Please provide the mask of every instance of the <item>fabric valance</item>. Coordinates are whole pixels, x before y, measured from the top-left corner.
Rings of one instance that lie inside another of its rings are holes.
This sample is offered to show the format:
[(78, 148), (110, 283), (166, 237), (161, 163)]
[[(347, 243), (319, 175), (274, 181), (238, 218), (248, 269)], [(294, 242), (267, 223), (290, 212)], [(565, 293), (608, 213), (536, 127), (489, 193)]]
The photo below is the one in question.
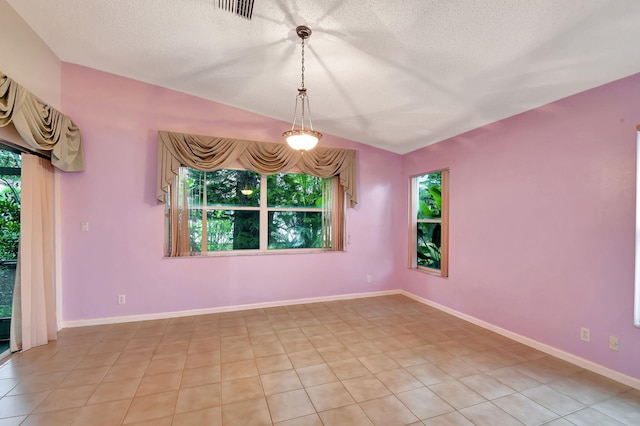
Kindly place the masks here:
[(82, 171), (84, 167), (84, 161), (81, 136), (79, 129), (70, 118), (49, 105), (45, 103), (0, 71), (0, 128), (12, 123), (29, 147), (40, 152), (45, 151), (50, 153), (52, 164), (59, 169), (68, 172)]
[(210, 171), (229, 167), (234, 164), (239, 164), (246, 169), (255, 171), (262, 174), (270, 174), (298, 170), (303, 173), (325, 178), (337, 176), (353, 208), (357, 203), (356, 166), (356, 150), (318, 147), (305, 153), (291, 149), (287, 144), (270, 143), (218, 137), (193, 135), (163, 131), (159, 131), (158, 162), (158, 180), (157, 197), (159, 203), (165, 203), (168, 188), (182, 165), (204, 171)]

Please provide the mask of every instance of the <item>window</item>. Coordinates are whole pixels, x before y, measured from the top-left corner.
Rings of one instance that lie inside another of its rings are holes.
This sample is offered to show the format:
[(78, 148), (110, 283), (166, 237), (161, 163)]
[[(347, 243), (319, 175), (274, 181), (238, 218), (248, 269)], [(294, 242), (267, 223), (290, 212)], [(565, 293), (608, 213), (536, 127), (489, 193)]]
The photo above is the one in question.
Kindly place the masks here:
[(433, 273), (444, 277), (448, 276), (448, 170), (443, 170), (412, 177), (411, 182), (411, 232), (410, 239), (411, 267)]
[[(262, 175), (253, 171), (224, 169), (208, 172), (182, 167), (177, 178), (178, 194), (172, 192), (168, 206), (168, 248), (176, 247), (183, 234), (187, 236), (178, 255), (192, 254), (210, 254), (218, 252), (263, 252), (281, 250), (309, 249), (342, 250), (342, 218), (344, 203), (338, 199), (344, 196), (337, 178), (321, 178), (305, 174), (285, 173)], [(171, 203), (184, 205), (171, 214)]]

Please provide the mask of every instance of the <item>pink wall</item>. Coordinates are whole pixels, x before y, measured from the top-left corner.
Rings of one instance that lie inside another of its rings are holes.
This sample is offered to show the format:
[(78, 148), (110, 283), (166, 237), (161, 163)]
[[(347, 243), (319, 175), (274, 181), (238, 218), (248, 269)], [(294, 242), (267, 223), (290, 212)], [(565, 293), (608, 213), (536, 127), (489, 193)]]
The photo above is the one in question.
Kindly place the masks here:
[[(399, 239), (391, 224), (398, 222), (392, 207), (401, 199), (401, 156), (328, 135), (322, 141), (322, 145), (357, 149), (359, 164), (359, 206), (348, 211), (349, 246), (345, 253), (163, 259), (164, 206), (156, 205), (157, 129), (265, 141), (279, 141), (281, 133), (289, 124), (191, 96), (74, 65), (64, 63), (62, 71), (63, 108), (81, 129), (85, 146), (86, 172), (61, 176), (63, 284), (64, 321), (208, 308), (375, 291), (398, 288), (394, 276), (399, 260), (388, 247)], [(126, 294), (126, 305), (117, 305), (117, 294)], [(81, 233), (81, 222), (89, 222), (89, 232)], [(373, 283), (366, 283), (366, 274), (373, 275)]]
[[(634, 238), (636, 124), (640, 122), (640, 73), (633, 76), (467, 133), (403, 156), (403, 181), (407, 182), (410, 176), (442, 168), (450, 168), (451, 185), (450, 242), (450, 278), (444, 279), (402, 268), (397, 273), (398, 282), (410, 292), (488, 322), (640, 379), (640, 329), (633, 327)], [(608, 350), (608, 335), (620, 336), (620, 352)], [(591, 342), (584, 342), (579, 339), (579, 327), (591, 328)], [(404, 199), (402, 217), (408, 215)]]

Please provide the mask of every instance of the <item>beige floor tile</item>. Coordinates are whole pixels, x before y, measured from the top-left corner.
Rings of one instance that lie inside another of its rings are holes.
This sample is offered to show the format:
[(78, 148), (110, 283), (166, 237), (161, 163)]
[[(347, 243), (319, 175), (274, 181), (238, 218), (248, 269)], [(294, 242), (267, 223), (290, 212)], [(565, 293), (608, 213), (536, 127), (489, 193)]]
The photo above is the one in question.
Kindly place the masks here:
[(323, 363), (307, 367), (296, 369), (298, 375), (305, 387), (309, 387), (332, 382), (339, 380), (328, 365)]
[(517, 394), (517, 393), (493, 400), (492, 402), (503, 410), (523, 423), (527, 425), (538, 425), (552, 420), (558, 418), (558, 415), (540, 405), (521, 394)]
[(180, 389), (176, 404), (175, 412), (176, 414), (206, 409), (221, 405), (221, 385), (217, 383), (200, 386)]
[(128, 423), (127, 426), (172, 426), (173, 416), (166, 416), (164, 417), (151, 419), (149, 420), (132, 423)]
[(106, 426), (117, 425), (121, 423), (129, 407), (130, 401), (128, 400), (124, 400), (122, 401), (118, 401), (95, 404), (82, 407), (79, 411), (78, 415), (72, 423), (73, 426), (82, 426), (86, 425), (97, 426)]
[(406, 425), (418, 421), (418, 418), (394, 396), (392, 395), (386, 397), (367, 401), (359, 404), (362, 409), (372, 422), (377, 425), (393, 426), (396, 425)]
[(219, 406), (206, 409), (177, 414), (174, 416), (172, 426), (222, 426), (222, 408)]
[(85, 356), (75, 367), (77, 369), (87, 369), (99, 367), (110, 366), (114, 364), (121, 354), (121, 352), (111, 352), (107, 353), (102, 353), (90, 355)]
[(291, 354), (299, 352), (311, 351), (316, 349), (314, 345), (305, 337), (301, 340), (287, 341), (283, 341), (282, 344), (284, 349), (287, 354)]
[(622, 426), (624, 424), (590, 407), (589, 407), (563, 417), (574, 425), (581, 426)]
[(222, 403), (225, 404), (246, 400), (253, 399), (264, 396), (262, 385), (259, 376), (252, 377), (230, 381), (225, 381), (221, 383), (222, 397)]
[(470, 420), (475, 426), (493, 426), (497, 425), (504, 426), (520, 426), (523, 424), (490, 402), (485, 402), (462, 409), (460, 413)]
[(95, 404), (121, 400), (129, 400), (133, 398), (141, 381), (141, 378), (134, 378), (119, 381), (107, 382), (99, 384), (87, 403), (88, 404)]
[(462, 383), (455, 381), (446, 382), (437, 384), (428, 387), (434, 392), (454, 408), (459, 409), (487, 401), (483, 397)]
[(265, 374), (294, 368), (290, 361), (287, 355), (275, 355), (261, 358), (257, 358), (255, 360), (259, 374)]
[(387, 355), (395, 361), (401, 366), (406, 368), (412, 366), (427, 363), (426, 359), (421, 356), (411, 349), (402, 349), (386, 352)]
[(351, 395), (342, 384), (341, 382), (333, 382), (326, 384), (320, 385), (308, 388), (306, 390), (315, 408), (318, 412), (332, 409), (356, 403)]
[(382, 397), (390, 394), (391, 392), (386, 388), (382, 382), (372, 375), (368, 375), (351, 379), (347, 379), (342, 382), (345, 387), (357, 402), (360, 402)]
[(186, 354), (181, 354), (183, 355), (178, 355), (160, 358), (151, 360), (145, 372), (145, 375), (150, 375), (168, 373), (172, 372), (181, 371), (184, 367), (186, 359)]
[(304, 390), (294, 390), (268, 396), (267, 401), (273, 422), (279, 422), (315, 413), (315, 409)]
[(353, 404), (319, 413), (324, 426), (341, 426), (345, 425), (354, 426), (373, 426), (373, 424), (358, 404)]
[(192, 354), (187, 355), (184, 368), (187, 369), (203, 367), (215, 365), (220, 365), (220, 351), (214, 351), (212, 352), (208, 352)]
[[(562, 416), (579, 410), (585, 407), (584, 405), (573, 399), (545, 385), (541, 385), (541, 386), (522, 391), (521, 393), (528, 398), (534, 401), (557, 414)], [(638, 423), (640, 425), (640, 418)]]
[(388, 370), (396, 369), (401, 366), (391, 358), (382, 352), (381, 354), (376, 354), (360, 357), (358, 358), (363, 365), (372, 373), (376, 373), (381, 371)]
[(85, 405), (90, 397), (96, 389), (97, 385), (86, 385), (73, 388), (60, 388), (53, 391), (37, 406), (34, 412), (39, 413), (78, 407)]
[(57, 387), (58, 388), (71, 387), (75, 387), (92, 384), (100, 383), (111, 367), (109, 366), (102, 366), (104, 367), (99, 367), (84, 369), (73, 369)]
[(476, 374), (462, 378), (458, 380), (463, 383), (485, 398), (489, 400), (505, 396), (515, 392), (513, 389), (503, 384), (496, 379), (485, 374)]
[[(18, 426), (25, 423), (22, 422), (28, 417), (26, 416), (18, 416), (16, 417), (4, 418), (0, 418), (0, 426)], [(35, 425), (38, 426), (37, 422)]]
[(485, 373), (488, 375), (495, 378), (502, 383), (517, 391), (522, 391), (540, 386), (541, 383), (512, 367), (506, 367), (500, 369), (487, 372)]
[(262, 426), (268, 426), (272, 425), (269, 409), (265, 398), (258, 398), (255, 399), (222, 405), (222, 419), (224, 425)]
[(423, 387), (423, 384), (403, 368), (396, 368), (398, 369), (381, 371), (375, 374), (375, 375), (391, 392), (396, 393), (418, 388)]
[(278, 342), (269, 343), (254, 345), (252, 345), (253, 353), (255, 357), (262, 357), (283, 354), (285, 354), (285, 350), (282, 344), (278, 340)]
[(287, 420), (280, 422), (274, 423), (274, 426), (324, 426), (317, 414), (311, 414), (306, 416), (298, 417), (293, 419)]
[(4, 379), (5, 382), (9, 382), (12, 384), (11, 388), (6, 395), (10, 396), (31, 393), (37, 393), (52, 390), (70, 373), (66, 372), (59, 372), (61, 373), (56, 373), (30, 376), (19, 381), (15, 379)]
[(432, 364), (427, 362), (427, 363), (420, 364), (408, 367), (405, 367), (407, 371), (427, 386), (435, 384), (453, 380), (453, 378), (445, 372), (436, 366)]
[(629, 425), (640, 425), (640, 390), (633, 389), (611, 399), (595, 405), (592, 408), (619, 421)]
[(449, 413), (423, 420), (423, 424), (426, 426), (474, 426), (474, 424), (465, 417), (458, 412), (457, 411)]
[(136, 396), (132, 402), (124, 420), (124, 424), (140, 422), (161, 418), (173, 415), (178, 393), (177, 391), (172, 391), (168, 392), (158, 393), (142, 396)]
[(296, 369), (324, 363), (324, 359), (323, 359), (318, 351), (314, 349), (300, 352), (290, 353), (288, 355), (291, 362)]
[(154, 352), (154, 348), (139, 348), (135, 349), (130, 349), (123, 351), (113, 365), (136, 363), (148, 362), (152, 359)]
[(251, 360), (255, 358), (255, 355), (251, 346), (248, 344), (247, 346), (235, 347), (228, 349), (220, 351), (220, 355), (221, 363), (226, 363), (247, 360)]
[(104, 377), (102, 381), (105, 382), (118, 381), (127, 379), (138, 378), (143, 376), (149, 363), (149, 361), (136, 362), (132, 363), (122, 364), (118, 364), (116, 360), (116, 364), (112, 366)]
[(265, 395), (269, 395), (304, 388), (295, 370), (286, 370), (284, 371), (271, 373), (260, 376), (264, 392)]
[(358, 359), (354, 358), (340, 361), (332, 362), (328, 364), (333, 371), (340, 380), (342, 380), (369, 375), (370, 372)]
[(454, 411), (454, 408), (444, 401), (436, 394), (427, 388), (424, 387), (399, 393), (395, 396), (420, 419), (426, 419)]
[[(72, 408), (63, 410), (45, 413), (31, 414), (22, 423), (18, 423), (22, 426), (67, 426), (71, 425), (78, 415), (81, 409), (82, 408)], [(117, 419), (115, 424), (120, 424), (121, 419)], [(1, 421), (0, 426), (4, 424)]]
[(176, 391), (179, 389), (181, 381), (182, 373), (181, 371), (175, 371), (175, 372), (160, 374), (146, 375), (142, 378), (136, 393), (136, 396), (141, 396), (170, 391)]
[(319, 348), (317, 349), (320, 354), (324, 360), (328, 363), (342, 360), (353, 359), (356, 357), (344, 346), (338, 343), (338, 345)]
[(221, 364), (221, 377), (222, 381), (236, 380), (237, 379), (250, 377), (258, 375), (258, 372), (255, 360), (245, 360), (243, 361), (238, 361), (226, 363)]
[(628, 387), (619, 383), (590, 372), (584, 372), (573, 376), (559, 379), (548, 384), (548, 386), (586, 405), (590, 405), (602, 402), (612, 397), (629, 389)]
[(191, 387), (214, 383), (219, 383), (221, 380), (221, 370), (219, 365), (213, 365), (202, 367), (189, 369), (185, 369), (182, 374), (182, 379), (180, 385), (181, 388)]

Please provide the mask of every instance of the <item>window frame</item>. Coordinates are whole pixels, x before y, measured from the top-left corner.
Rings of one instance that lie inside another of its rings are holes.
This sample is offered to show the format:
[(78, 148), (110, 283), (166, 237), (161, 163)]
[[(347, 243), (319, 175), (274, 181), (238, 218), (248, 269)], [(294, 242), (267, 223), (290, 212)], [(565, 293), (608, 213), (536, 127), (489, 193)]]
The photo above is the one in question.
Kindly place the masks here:
[[(429, 171), (410, 176), (409, 185), (409, 268), (418, 271), (445, 278), (449, 276), (449, 196), (450, 170), (447, 168)], [(418, 178), (435, 173), (442, 173), (442, 195), (441, 218), (432, 219), (418, 219), (419, 198), (418, 189)], [(418, 264), (417, 253), (417, 235), (419, 223), (441, 223), (441, 239), (440, 250), (441, 254), (440, 265), (440, 269), (426, 267)]]
[[(203, 225), (201, 248), (199, 252), (192, 252), (191, 256), (204, 256), (208, 257), (254, 255), (291, 254), (318, 253), (336, 251), (344, 251), (346, 249), (334, 250), (330, 247), (280, 248), (269, 248), (269, 212), (304, 212), (325, 213), (325, 207), (269, 207), (268, 202), (268, 175), (258, 173), (260, 177), (260, 200), (258, 206), (239, 206), (214, 204), (210, 206), (206, 205), (206, 184), (203, 193), (202, 205), (188, 205), (188, 211), (200, 211), (200, 215)], [(230, 211), (259, 211), (259, 249), (219, 250), (208, 250), (207, 240), (208, 236), (205, 232), (207, 228), (206, 216), (208, 211), (217, 211), (215, 210)], [(169, 242), (170, 236), (169, 214), (170, 203), (166, 203), (165, 245)], [(291, 170), (278, 172), (277, 174), (301, 174), (311, 176), (300, 171)], [(227, 167), (226, 170), (248, 170), (238, 167)], [(346, 222), (341, 231), (343, 235), (346, 231)], [(182, 166), (181, 169), (194, 169), (187, 166)], [(168, 253), (165, 248), (165, 257), (171, 257)], [(346, 210), (341, 213), (346, 218)], [(327, 179), (335, 179), (338, 177), (332, 177)]]

